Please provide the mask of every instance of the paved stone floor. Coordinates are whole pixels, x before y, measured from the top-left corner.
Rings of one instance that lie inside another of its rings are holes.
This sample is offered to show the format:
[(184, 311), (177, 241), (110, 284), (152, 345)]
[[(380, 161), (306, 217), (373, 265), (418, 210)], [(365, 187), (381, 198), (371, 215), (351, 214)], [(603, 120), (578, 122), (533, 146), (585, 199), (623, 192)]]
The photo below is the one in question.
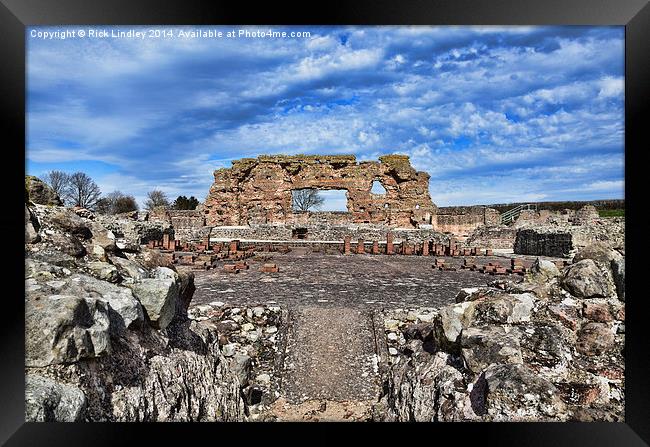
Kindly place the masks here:
[(307, 400), (320, 399), (335, 401), (353, 400), (358, 401), (373, 400), (380, 392), (375, 356), (374, 335), (372, 329), (371, 316), (369, 312), (358, 308), (309, 306), (297, 309), (293, 312), (284, 363), (283, 386), (287, 400), (293, 403), (301, 403)]
[[(250, 269), (242, 271), (238, 274), (228, 273), (219, 268), (207, 271), (196, 271), (196, 290), (193, 300), (193, 305), (219, 301), (235, 305), (277, 304), (289, 308), (308, 306), (379, 308), (401, 306), (414, 306), (437, 307), (453, 303), (459, 288), (481, 286), (497, 277), (491, 275), (463, 270), (453, 271), (441, 271), (432, 268), (434, 256), (338, 255), (328, 255), (316, 253), (300, 254), (291, 252), (286, 254), (274, 253), (264, 254), (272, 259), (264, 260), (249, 259)], [(264, 262), (276, 263), (280, 269), (280, 273), (262, 273), (258, 270)], [(509, 259), (502, 257), (478, 257), (477, 261), (481, 265), (491, 261), (497, 261), (509, 267)], [(448, 265), (460, 266), (463, 258), (445, 258)], [(509, 277), (518, 281), (518, 275)]]

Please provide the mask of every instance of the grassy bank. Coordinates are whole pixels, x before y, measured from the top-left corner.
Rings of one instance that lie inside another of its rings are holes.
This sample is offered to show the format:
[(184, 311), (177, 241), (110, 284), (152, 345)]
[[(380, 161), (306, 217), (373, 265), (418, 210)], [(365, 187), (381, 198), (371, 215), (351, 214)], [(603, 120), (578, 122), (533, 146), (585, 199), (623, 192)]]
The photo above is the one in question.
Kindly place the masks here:
[(623, 209), (604, 209), (602, 210), (598, 210), (600, 218), (601, 217), (625, 217), (625, 210)]

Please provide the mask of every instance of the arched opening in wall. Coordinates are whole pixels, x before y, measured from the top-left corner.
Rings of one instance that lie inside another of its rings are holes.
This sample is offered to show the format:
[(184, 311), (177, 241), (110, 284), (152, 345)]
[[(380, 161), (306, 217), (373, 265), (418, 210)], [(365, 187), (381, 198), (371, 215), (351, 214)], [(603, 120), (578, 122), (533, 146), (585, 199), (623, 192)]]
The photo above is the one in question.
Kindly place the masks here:
[(386, 190), (379, 180), (374, 180), (370, 191), (372, 194), (381, 195), (382, 195), (386, 194)]
[(347, 201), (347, 190), (343, 189), (327, 190), (320, 190), (316, 188), (292, 189), (292, 208), (294, 212), (348, 212)]

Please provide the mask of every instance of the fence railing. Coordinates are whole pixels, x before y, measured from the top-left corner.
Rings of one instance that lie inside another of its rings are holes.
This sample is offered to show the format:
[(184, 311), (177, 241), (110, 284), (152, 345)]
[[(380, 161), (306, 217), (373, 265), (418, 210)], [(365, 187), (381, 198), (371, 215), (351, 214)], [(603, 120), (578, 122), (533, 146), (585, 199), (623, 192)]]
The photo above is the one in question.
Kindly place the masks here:
[(522, 211), (529, 210), (537, 210), (537, 204), (524, 204), (515, 207), (501, 214), (501, 224), (508, 224), (514, 222), (518, 218)]

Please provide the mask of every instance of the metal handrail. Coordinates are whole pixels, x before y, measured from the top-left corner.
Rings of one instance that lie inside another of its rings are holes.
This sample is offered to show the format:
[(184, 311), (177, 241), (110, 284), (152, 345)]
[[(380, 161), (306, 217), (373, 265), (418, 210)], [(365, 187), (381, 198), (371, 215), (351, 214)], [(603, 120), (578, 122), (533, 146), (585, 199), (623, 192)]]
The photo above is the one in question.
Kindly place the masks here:
[(537, 210), (537, 204), (523, 204), (515, 207), (501, 214), (501, 224), (505, 224), (513, 222), (521, 213), (522, 211), (527, 210)]

